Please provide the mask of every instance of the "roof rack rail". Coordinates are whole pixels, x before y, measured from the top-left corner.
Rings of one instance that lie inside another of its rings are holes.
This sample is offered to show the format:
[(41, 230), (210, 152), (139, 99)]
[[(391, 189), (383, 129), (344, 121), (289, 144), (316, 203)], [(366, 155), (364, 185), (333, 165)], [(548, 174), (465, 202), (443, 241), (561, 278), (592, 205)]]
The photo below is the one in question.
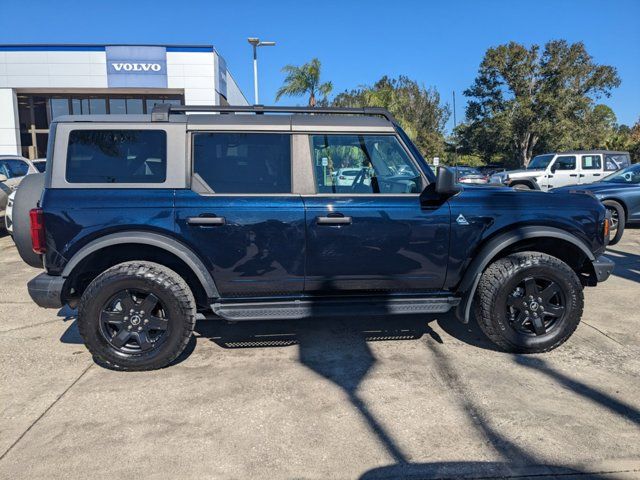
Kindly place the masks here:
[(170, 114), (175, 113), (199, 112), (222, 113), (230, 114), (237, 113), (253, 113), (257, 114), (272, 113), (318, 114), (355, 115), (382, 116), (390, 122), (396, 123), (395, 119), (389, 111), (383, 108), (377, 107), (352, 108), (330, 107), (295, 107), (273, 106), (256, 105), (248, 106), (234, 106), (184, 105), (156, 104), (152, 111), (152, 121), (169, 121)]

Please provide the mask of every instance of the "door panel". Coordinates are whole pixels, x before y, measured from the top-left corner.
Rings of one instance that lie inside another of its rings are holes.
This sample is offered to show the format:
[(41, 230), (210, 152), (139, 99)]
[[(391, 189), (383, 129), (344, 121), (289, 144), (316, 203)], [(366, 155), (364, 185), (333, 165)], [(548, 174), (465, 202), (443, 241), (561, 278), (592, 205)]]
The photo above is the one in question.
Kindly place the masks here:
[(552, 171), (549, 175), (549, 184), (550, 188), (557, 188), (563, 186), (579, 184), (579, 171), (577, 157), (572, 155), (573, 156), (558, 156), (551, 167)]
[(592, 183), (601, 179), (604, 177), (603, 170), (602, 159), (601, 155), (590, 154), (590, 155), (581, 155), (581, 170), (579, 174), (579, 184), (587, 184)]
[(224, 195), (201, 195), (189, 190), (177, 190), (176, 195), (176, 228), (178, 236), (188, 242), (203, 259), (209, 263), (210, 270), (220, 294), (224, 297), (234, 296), (287, 295), (302, 294), (304, 283), (305, 232), (303, 203), (300, 196)]
[(450, 216), (448, 202), (433, 210), (421, 210), (419, 197), (415, 195), (391, 196), (379, 195), (355, 196), (303, 196), (307, 214), (307, 252), (305, 292), (351, 292), (380, 290), (385, 291), (423, 291), (442, 288), (445, 279), (449, 242)]

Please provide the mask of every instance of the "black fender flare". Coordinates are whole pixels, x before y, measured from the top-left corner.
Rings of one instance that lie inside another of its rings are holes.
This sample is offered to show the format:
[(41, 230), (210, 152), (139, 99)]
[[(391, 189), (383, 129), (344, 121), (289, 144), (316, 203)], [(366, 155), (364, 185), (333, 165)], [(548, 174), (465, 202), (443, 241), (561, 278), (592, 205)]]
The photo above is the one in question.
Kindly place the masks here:
[(525, 183), (529, 185), (534, 190), (541, 190), (540, 186), (537, 181), (536, 177), (521, 177), (514, 179), (510, 179), (507, 181), (507, 185), (511, 187), (515, 184), (521, 183)]
[(500, 234), (486, 243), (474, 258), (465, 272), (456, 292), (462, 299), (455, 311), (457, 318), (465, 324), (469, 322), (470, 309), (481, 275), (493, 258), (506, 248), (520, 241), (533, 238), (554, 238), (564, 240), (578, 247), (587, 257), (591, 261), (595, 261), (595, 256), (584, 242), (575, 236), (559, 228), (544, 226), (528, 226), (519, 228)]
[(175, 239), (163, 234), (141, 231), (128, 231), (110, 234), (90, 242), (76, 252), (64, 267), (61, 277), (68, 278), (81, 261), (91, 254), (104, 248), (116, 245), (133, 244), (147, 245), (160, 248), (174, 255), (184, 262), (193, 272), (200, 282), (207, 296), (211, 299), (219, 298), (220, 296), (212, 276), (202, 261), (191, 248)]

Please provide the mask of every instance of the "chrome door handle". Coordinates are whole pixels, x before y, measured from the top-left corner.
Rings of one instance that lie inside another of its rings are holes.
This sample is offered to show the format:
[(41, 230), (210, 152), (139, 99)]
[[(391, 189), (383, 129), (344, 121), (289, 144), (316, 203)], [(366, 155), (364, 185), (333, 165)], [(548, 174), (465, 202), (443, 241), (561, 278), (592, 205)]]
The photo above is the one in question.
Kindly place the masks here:
[(200, 216), (198, 217), (191, 217), (187, 218), (187, 224), (192, 225), (214, 226), (223, 225), (227, 222), (224, 217), (212, 217)]
[(347, 225), (352, 224), (352, 217), (344, 216), (319, 216), (315, 219), (318, 225)]

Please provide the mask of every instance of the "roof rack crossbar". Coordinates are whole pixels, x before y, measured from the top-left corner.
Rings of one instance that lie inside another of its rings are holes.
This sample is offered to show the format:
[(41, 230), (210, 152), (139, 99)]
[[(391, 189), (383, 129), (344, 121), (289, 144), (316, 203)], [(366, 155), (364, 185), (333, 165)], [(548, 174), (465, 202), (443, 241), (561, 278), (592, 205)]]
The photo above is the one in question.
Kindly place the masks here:
[(378, 107), (350, 108), (326, 107), (301, 107), (267, 106), (261, 105), (241, 106), (177, 105), (163, 104), (158, 104), (154, 106), (152, 113), (152, 121), (169, 121), (169, 114), (176, 113), (199, 112), (222, 113), (249, 113), (262, 114), (266, 113), (315, 114), (357, 115), (380, 116), (385, 118), (390, 122), (395, 123), (394, 117), (388, 110)]

